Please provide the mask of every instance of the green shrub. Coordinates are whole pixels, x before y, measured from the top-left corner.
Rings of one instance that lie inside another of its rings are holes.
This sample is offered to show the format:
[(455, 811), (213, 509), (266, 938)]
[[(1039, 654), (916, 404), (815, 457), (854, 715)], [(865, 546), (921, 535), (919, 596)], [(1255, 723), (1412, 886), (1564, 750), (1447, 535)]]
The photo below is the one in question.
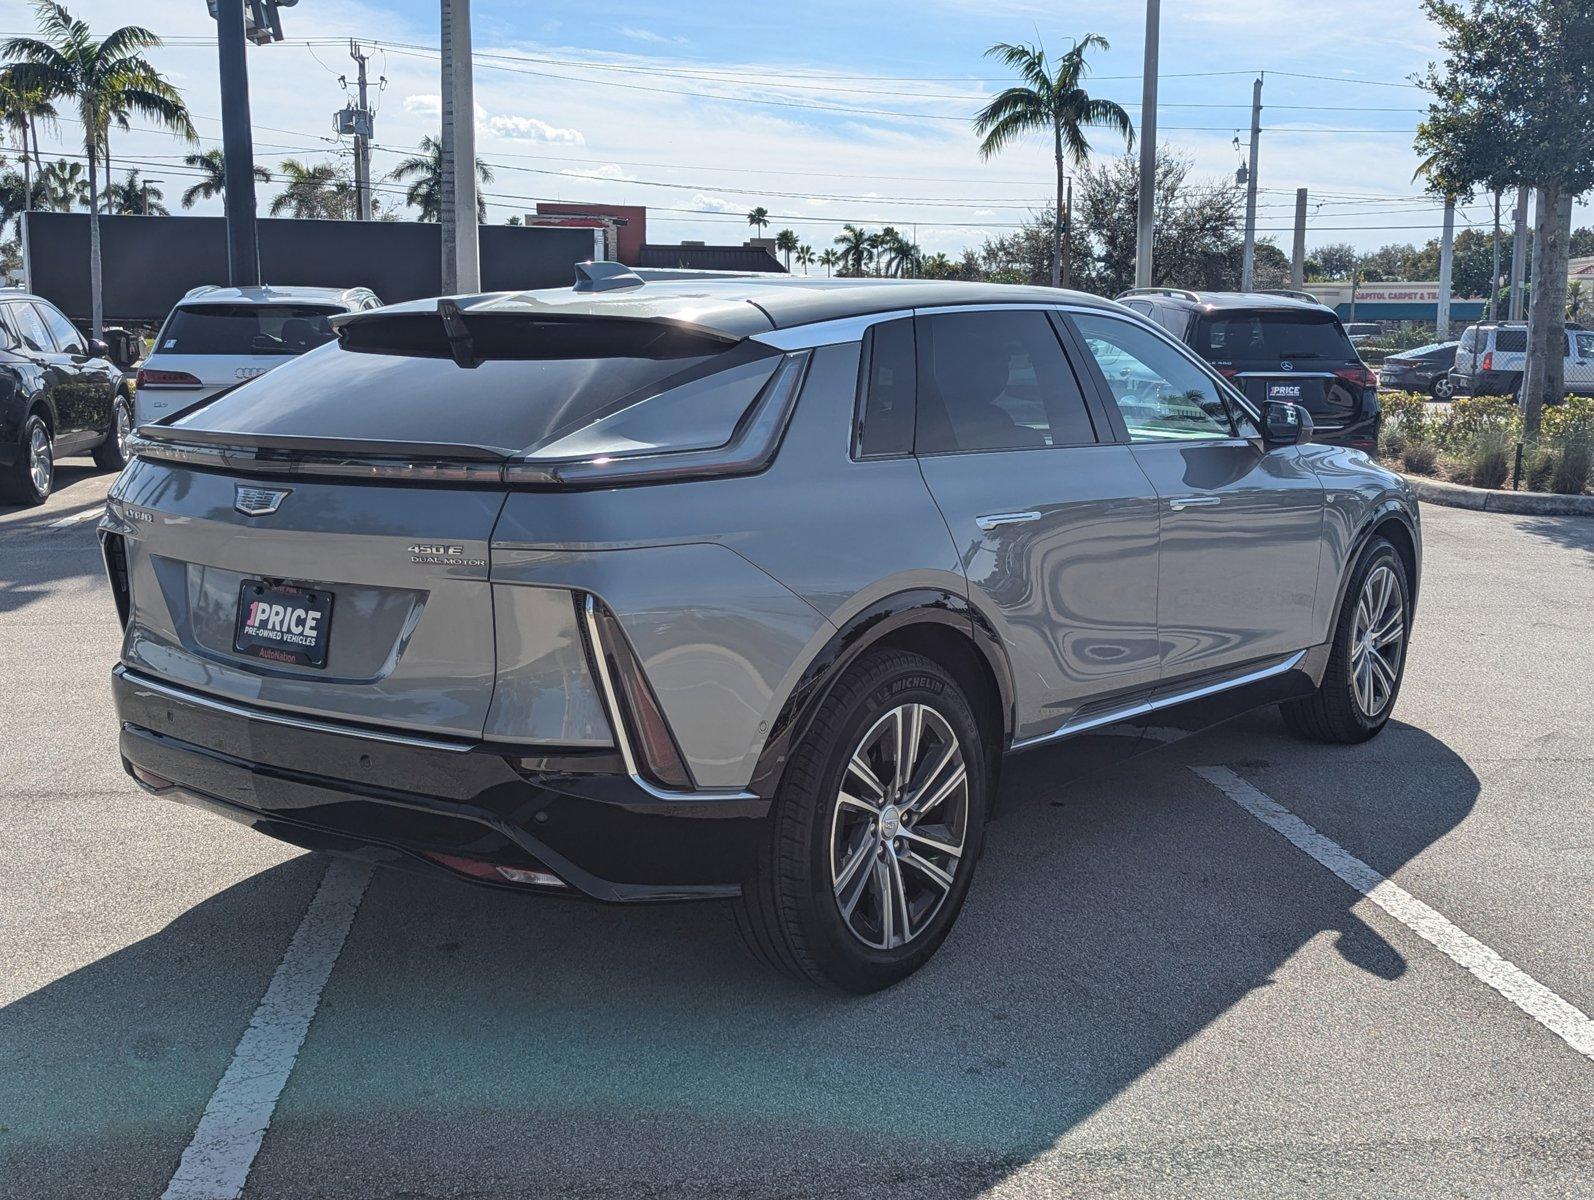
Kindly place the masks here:
[(1425, 441), (1410, 444), (1405, 447), (1402, 458), (1405, 469), (1409, 472), (1417, 474), (1433, 474), (1438, 458), (1438, 448), (1434, 443)]
[(1541, 436), (1549, 442), (1560, 442), (1577, 428), (1594, 429), (1594, 397), (1568, 397), (1563, 403), (1545, 408), (1542, 413)]
[(1552, 475), (1551, 490), (1559, 494), (1580, 495), (1587, 490), (1594, 468), (1594, 438), (1587, 429), (1578, 429), (1565, 438), (1559, 448), (1559, 460)]
[(1457, 397), (1438, 420), (1436, 439), (1442, 447), (1465, 456), (1470, 456), (1480, 436), (1506, 440), (1514, 444), (1521, 437), (1521, 415), (1514, 402), (1507, 397)]
[(1466, 446), (1464, 457), (1470, 485), (1478, 487), (1496, 489), (1502, 487), (1508, 479), (1516, 444), (1516, 438), (1506, 428), (1485, 428), (1473, 436)]
[(1523, 485), (1528, 491), (1547, 492), (1551, 490), (1556, 474), (1560, 470), (1561, 452), (1558, 448), (1541, 444), (1525, 455)]

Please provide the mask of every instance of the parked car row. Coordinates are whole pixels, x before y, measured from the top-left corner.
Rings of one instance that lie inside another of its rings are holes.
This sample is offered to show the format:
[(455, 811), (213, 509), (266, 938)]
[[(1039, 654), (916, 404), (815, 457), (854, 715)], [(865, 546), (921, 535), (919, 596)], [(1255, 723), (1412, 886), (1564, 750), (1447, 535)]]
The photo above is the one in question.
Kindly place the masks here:
[(36, 295), (16, 290), (0, 290), (0, 503), (42, 505), (53, 488), (58, 458), (89, 454), (102, 470), (120, 470), (127, 462), (127, 443), (132, 430), (257, 376), (332, 339), (331, 317), (378, 307), (381, 301), (366, 288), (258, 287), (241, 289), (206, 286), (191, 290), (170, 312), (150, 352), (131, 379), (123, 368), (136, 359), (135, 338), (125, 331), (105, 331), (122, 343), (119, 348), (85, 337), (57, 307)]
[[(1005, 755), (1053, 747), (1052, 778), (1124, 758), (1169, 738), (1270, 703), (1306, 738), (1350, 744), (1377, 735), (1395, 706), (1419, 583), (1417, 503), (1402, 478), (1313, 432), (1356, 446), (1376, 436), (1377, 392), (1332, 313), (1297, 300), (1170, 293), (1129, 296), (1137, 309), (1058, 289), (905, 280), (731, 279), (653, 282), (614, 264), (585, 264), (574, 288), (417, 302), (332, 317), (337, 339), (139, 430), (99, 531), (125, 642), (113, 676), (123, 765), (147, 792), (217, 811), (287, 842), (511, 890), (629, 902), (725, 898), (755, 954), (799, 978), (861, 993), (887, 986), (925, 964), (952, 927), (973, 879)], [(183, 316), (155, 354), (187, 351)], [(289, 340), (286, 318), (254, 337)]]

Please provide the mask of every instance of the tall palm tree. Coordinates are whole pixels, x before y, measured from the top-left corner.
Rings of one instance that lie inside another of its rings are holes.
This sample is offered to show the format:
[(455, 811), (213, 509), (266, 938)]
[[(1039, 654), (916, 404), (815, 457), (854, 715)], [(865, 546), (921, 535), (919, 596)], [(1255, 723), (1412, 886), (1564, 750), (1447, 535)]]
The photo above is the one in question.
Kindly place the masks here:
[(795, 232), (789, 229), (783, 229), (777, 233), (775, 240), (776, 248), (784, 254), (786, 267), (789, 273), (791, 263), (791, 255), (798, 248), (799, 240)]
[(162, 190), (147, 181), (140, 179), (138, 170), (130, 168), (123, 183), (111, 183), (106, 190), (109, 212), (114, 215), (170, 216), (169, 210), (161, 203), (164, 197)]
[(755, 236), (762, 236), (762, 232), (771, 223), (767, 209), (761, 205), (749, 211), (747, 215), (747, 223), (756, 230)]
[(88, 205), (90, 196), (89, 182), (82, 164), (62, 158), (43, 164), (39, 173), (36, 206), (47, 211), (70, 212), (78, 204)]
[(33, 170), (43, 170), (38, 147), (37, 125), (42, 122), (53, 128), (58, 114), (49, 97), (38, 89), (20, 86), (9, 68), (0, 71), (0, 121), (7, 130), (17, 135), (21, 148), (24, 196), (24, 211), (33, 207)]
[(843, 226), (843, 231), (833, 239), (833, 243), (839, 250), (839, 261), (844, 269), (850, 269), (855, 276), (863, 275), (865, 266), (872, 252), (871, 244), (874, 237), (867, 231), (850, 223)]
[(817, 261), (826, 268), (827, 277), (832, 275), (835, 267), (842, 262), (841, 256), (834, 248), (828, 248), (818, 255)]
[(1052, 286), (1064, 286), (1070, 255), (1065, 253), (1065, 235), (1071, 244), (1071, 221), (1065, 211), (1066, 164), (1070, 157), (1078, 168), (1086, 164), (1091, 148), (1085, 133), (1086, 127), (1102, 127), (1121, 133), (1131, 149), (1135, 135), (1127, 112), (1115, 102), (1092, 98), (1080, 84), (1088, 71), (1085, 55), (1093, 49), (1109, 50), (1109, 42), (1098, 34), (1088, 34), (1052, 64), (1041, 46), (996, 43), (986, 52), (1018, 73), (1022, 83), (1004, 90), (975, 116), (975, 131), (981, 138), (980, 155), (989, 160), (1015, 140), (1029, 133), (1048, 132), (1052, 137), (1056, 175), (1056, 217), (1053, 242)]
[[(405, 194), (406, 202), (421, 209), (418, 220), (436, 222), (441, 220), (442, 169), (442, 146), (440, 141), (428, 135), (422, 138), (419, 148), (421, 153), (404, 160), (390, 174), (389, 178), (398, 181), (412, 180)], [(478, 158), (476, 164), (477, 176), (482, 183), (491, 183), (495, 179), (492, 170)], [(486, 221), (487, 206), (484, 197), (478, 192), (477, 204), (479, 224)]]
[(803, 267), (804, 275), (808, 274), (809, 267), (815, 262), (815, 253), (812, 247), (806, 243), (798, 246), (795, 252), (795, 259), (798, 264)]
[[(35, 0), (34, 7), (41, 37), (11, 37), (0, 48), (0, 54), (12, 61), (11, 72), (18, 86), (50, 98), (66, 98), (75, 103), (84, 132), (91, 201), (99, 192), (98, 172), (110, 120), (132, 113), (150, 119), (183, 136), (195, 136), (185, 105), (176, 89), (150, 65), (140, 52), (160, 45), (160, 38), (143, 26), (124, 26), (103, 39), (96, 39), (87, 25), (54, 0)], [(103, 328), (102, 265), (98, 213), (90, 202), (91, 337), (100, 338)]]
[[(210, 199), (225, 193), (225, 161), (222, 149), (214, 148), (186, 155), (184, 160), (185, 166), (204, 172), (203, 178), (185, 190), (180, 199), (183, 209), (191, 209), (199, 199)], [(266, 169), (257, 165), (252, 168), (255, 179), (268, 184), (272, 177)]]
[(336, 191), (342, 174), (334, 163), (309, 164), (293, 159), (281, 161), (279, 169), (285, 188), (272, 200), (269, 211), (273, 217), (286, 213), (295, 219), (334, 219), (343, 215), (344, 203)]

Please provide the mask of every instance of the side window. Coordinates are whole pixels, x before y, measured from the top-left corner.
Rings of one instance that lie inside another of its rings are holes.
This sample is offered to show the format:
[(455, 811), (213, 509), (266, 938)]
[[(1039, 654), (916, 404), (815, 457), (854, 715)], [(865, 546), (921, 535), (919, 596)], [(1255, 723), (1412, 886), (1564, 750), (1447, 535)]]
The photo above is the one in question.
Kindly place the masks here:
[(1046, 313), (1038, 310), (947, 313), (917, 319), (919, 375), (916, 450), (922, 454), (980, 450), (1009, 450), (1095, 443), (1097, 438), (1081, 389)]
[(23, 302), (9, 306), (9, 313), (15, 322), (23, 344), (28, 350), (46, 353), (54, 353), (56, 348), (42, 320), (32, 305)]
[(68, 319), (52, 306), (40, 303), (36, 303), (31, 306), (37, 310), (53, 336), (56, 346), (62, 354), (84, 355), (88, 352), (84, 338)]
[(1123, 416), (1132, 441), (1223, 439), (1234, 435), (1233, 419), (1227, 402), (1215, 382), (1181, 352), (1153, 334), (1121, 319), (1076, 313), (1073, 320), (1096, 361)]
[(916, 367), (913, 319), (905, 318), (873, 325), (867, 332), (861, 348), (859, 405), (857, 410), (856, 453), (861, 458), (910, 454), (913, 448)]
[(1160, 307), (1156, 315), (1159, 321), (1174, 337), (1182, 342), (1186, 341), (1192, 314), (1187, 310), (1168, 305)]
[(1584, 359), (1594, 359), (1594, 331), (1574, 331), (1576, 357)]
[(1124, 306), (1144, 316), (1150, 317), (1152, 314), (1152, 306), (1149, 301), (1139, 300), (1127, 300), (1122, 302)]
[(22, 343), (20, 337), (15, 328), (15, 322), (8, 305), (0, 305), (0, 349), (15, 351), (22, 348)]

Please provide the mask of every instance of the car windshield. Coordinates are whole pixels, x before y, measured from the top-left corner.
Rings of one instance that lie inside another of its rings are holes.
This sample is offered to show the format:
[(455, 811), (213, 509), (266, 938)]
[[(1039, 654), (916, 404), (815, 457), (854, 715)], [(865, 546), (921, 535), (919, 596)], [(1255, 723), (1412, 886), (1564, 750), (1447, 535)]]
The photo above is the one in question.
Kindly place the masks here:
[(299, 355), (335, 339), (328, 319), (343, 310), (324, 306), (292, 305), (211, 304), (182, 306), (174, 310), (158, 341), (157, 352), (177, 354), (246, 356), (253, 355)]
[(1356, 360), (1356, 354), (1336, 319), (1328, 312), (1269, 311), (1263, 312), (1213, 314), (1202, 319), (1197, 336), (1197, 351), (1209, 359), (1219, 361), (1258, 360), (1271, 362), (1298, 359)]

